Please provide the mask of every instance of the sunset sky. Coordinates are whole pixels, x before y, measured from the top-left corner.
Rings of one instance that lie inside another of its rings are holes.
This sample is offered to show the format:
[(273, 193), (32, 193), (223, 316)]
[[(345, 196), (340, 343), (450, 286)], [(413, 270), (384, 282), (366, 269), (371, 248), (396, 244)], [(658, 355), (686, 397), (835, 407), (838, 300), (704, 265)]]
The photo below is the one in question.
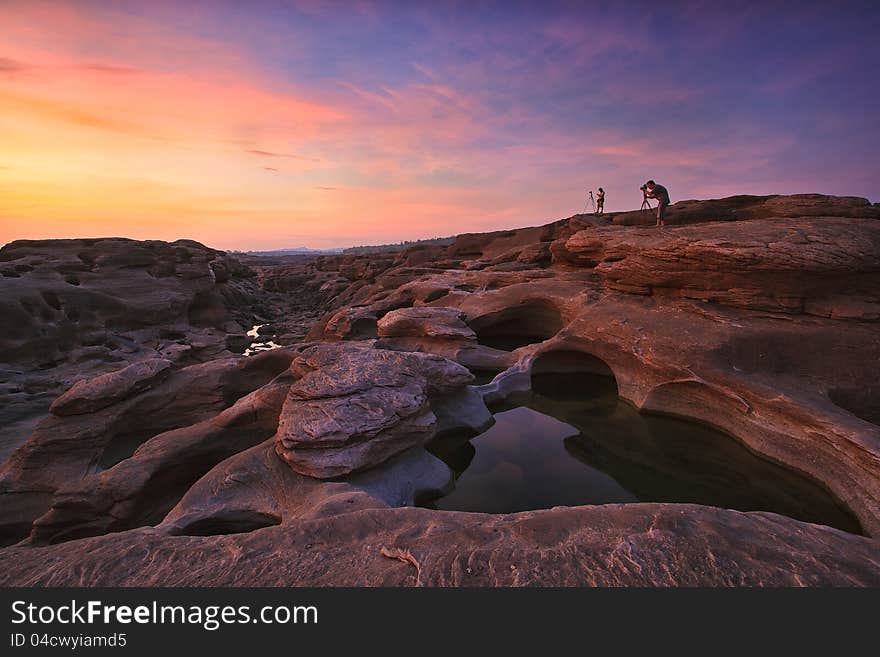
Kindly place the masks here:
[(876, 190), (880, 167), (880, 3), (588, 2), (251, 2), (55, 2), (0, 0), (0, 244), (14, 239), (113, 235), (164, 239), (191, 238), (224, 249), (318, 248), (387, 242), (544, 223), (582, 211), (586, 190), (605, 187), (608, 211), (638, 208), (640, 184), (650, 177), (669, 187), (673, 201), (740, 194), (820, 192), (880, 199)]

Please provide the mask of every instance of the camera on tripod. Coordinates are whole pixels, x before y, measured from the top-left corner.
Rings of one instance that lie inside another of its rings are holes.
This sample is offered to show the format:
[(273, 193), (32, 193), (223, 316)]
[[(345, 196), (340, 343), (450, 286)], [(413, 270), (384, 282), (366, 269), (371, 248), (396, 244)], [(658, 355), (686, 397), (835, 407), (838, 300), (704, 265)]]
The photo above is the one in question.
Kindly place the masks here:
[(643, 201), (640, 209), (643, 211), (650, 210), (652, 209), (649, 200), (647, 188), (647, 183), (641, 186), (640, 189), (643, 193)]

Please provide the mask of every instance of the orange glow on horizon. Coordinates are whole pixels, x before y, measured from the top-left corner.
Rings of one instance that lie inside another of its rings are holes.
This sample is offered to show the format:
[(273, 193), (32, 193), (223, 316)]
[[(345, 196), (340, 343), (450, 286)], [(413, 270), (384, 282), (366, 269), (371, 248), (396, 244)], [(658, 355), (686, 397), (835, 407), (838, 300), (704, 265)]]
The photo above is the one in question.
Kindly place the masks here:
[[(690, 68), (652, 67), (655, 60), (682, 66), (680, 50), (649, 42), (645, 26), (624, 18), (614, 29), (593, 30), (588, 15), (605, 10), (583, 6), (571, 17), (505, 14), (510, 21), (476, 23), (470, 11), (428, 12), (371, 2), (342, 7), (297, 2), (252, 6), (218, 2), (213, 10), (158, 0), (150, 3), (56, 0), (0, 3), (0, 245), (11, 240), (113, 235), (168, 240), (191, 238), (222, 249), (320, 248), (390, 242), (541, 224), (582, 211), (587, 189), (605, 188), (608, 212), (639, 207), (638, 185), (649, 177), (665, 183), (675, 199), (811, 191), (857, 195), (870, 188), (869, 168), (852, 150), (869, 147), (858, 104), (849, 120), (821, 110), (789, 122), (791, 108), (810, 109), (785, 97), (824, 80), (816, 67), (744, 87), (759, 100), (732, 113), (718, 111), (731, 98), (722, 75), (695, 82)], [(693, 47), (726, 63), (723, 53), (699, 42)], [(797, 126), (807, 126), (826, 143), (800, 138)], [(704, 32), (697, 22), (689, 28), (697, 37)]]
[[(4, 61), (23, 64), (0, 72), (0, 195), (0, 244), (14, 239), (111, 235), (162, 239), (193, 238), (221, 248), (279, 248), (302, 245), (325, 247), (451, 234), (450, 215), (485, 225), (486, 221), (510, 213), (496, 208), (491, 195), (468, 189), (431, 189), (407, 179), (406, 153), (418, 140), (425, 114), (435, 115), (445, 104), (468, 105), (453, 90), (429, 84), (370, 95), (345, 82), (336, 85), (355, 99), (349, 108), (338, 99), (320, 100), (263, 76), (241, 58), (226, 53), (215, 68), (203, 57), (188, 70), (164, 71), (124, 42), (121, 60), (81, 56), (73, 36), (79, 31), (82, 41), (110, 32), (105, 22), (54, 6), (38, 6), (29, 18), (24, 10), (0, 29), (5, 41)], [(469, 131), (466, 109), (446, 118), (432, 120), (432, 132), (448, 141)], [(186, 51), (187, 35), (149, 35), (160, 46), (169, 40)], [(443, 166), (442, 158), (423, 152), (430, 166)], [(34, 39), (62, 47), (33, 48)], [(189, 50), (202, 53), (206, 44), (196, 41)], [(223, 52), (222, 44), (209, 44), (208, 53)], [(144, 26), (130, 25), (134, 35)]]

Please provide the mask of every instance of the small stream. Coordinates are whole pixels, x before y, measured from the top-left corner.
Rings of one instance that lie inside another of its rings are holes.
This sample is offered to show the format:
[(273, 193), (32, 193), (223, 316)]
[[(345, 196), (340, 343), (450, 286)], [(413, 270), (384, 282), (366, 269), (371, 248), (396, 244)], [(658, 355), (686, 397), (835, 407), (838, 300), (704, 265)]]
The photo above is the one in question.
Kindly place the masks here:
[(259, 332), (262, 327), (267, 326), (267, 324), (258, 324), (253, 326), (250, 330), (246, 332), (246, 336), (252, 339), (242, 355), (248, 356), (263, 351), (279, 348), (282, 346), (273, 341), (274, 334), (267, 336), (261, 336)]

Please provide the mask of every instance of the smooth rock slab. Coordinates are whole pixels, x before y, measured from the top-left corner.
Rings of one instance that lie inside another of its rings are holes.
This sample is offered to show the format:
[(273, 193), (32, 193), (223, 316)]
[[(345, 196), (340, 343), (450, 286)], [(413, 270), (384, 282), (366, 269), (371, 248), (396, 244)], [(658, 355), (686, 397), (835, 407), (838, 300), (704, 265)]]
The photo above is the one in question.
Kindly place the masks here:
[(378, 335), (383, 338), (398, 337), (426, 337), (452, 339), (476, 340), (476, 336), (463, 320), (465, 314), (457, 308), (441, 307), (424, 307), (401, 308), (388, 312), (378, 323)]
[(446, 491), (452, 486), (453, 474), (446, 464), (419, 447), (409, 449), (371, 470), (334, 481), (323, 481), (294, 472), (276, 455), (272, 441), (266, 441), (219, 464), (197, 482), (168, 515), (159, 528), (173, 535), (192, 535), (227, 534), (249, 531), (259, 527), (321, 517), (327, 517), (369, 508), (413, 506), (417, 495), (423, 492)]
[(155, 358), (134, 363), (120, 370), (101, 375), (93, 379), (80, 380), (51, 404), (50, 411), (57, 416), (78, 415), (97, 411), (129, 397), (143, 390), (158, 379), (172, 364), (170, 360)]

